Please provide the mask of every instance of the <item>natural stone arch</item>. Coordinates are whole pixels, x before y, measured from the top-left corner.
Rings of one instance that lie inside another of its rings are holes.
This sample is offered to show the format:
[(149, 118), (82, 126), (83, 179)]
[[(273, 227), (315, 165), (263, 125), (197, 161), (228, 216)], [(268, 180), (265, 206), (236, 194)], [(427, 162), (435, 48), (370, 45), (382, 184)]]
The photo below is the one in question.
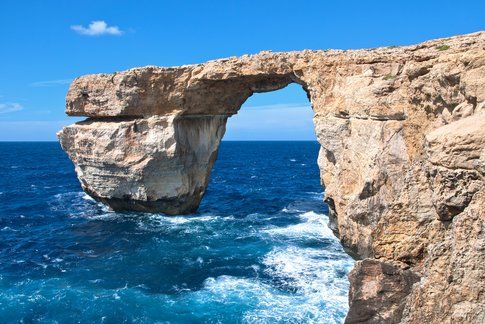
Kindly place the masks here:
[[(199, 67), (193, 66), (191, 72), (174, 73), (173, 69), (151, 67), (132, 70), (113, 75), (97, 75), (95, 81), (89, 76), (74, 81), (73, 86), (79, 88), (69, 92), (67, 110), (69, 114), (91, 116), (88, 120), (72, 126), (71, 130), (92, 131), (91, 138), (97, 137), (101, 140), (94, 149), (91, 145), (86, 146), (88, 155), (83, 156), (83, 163), (76, 163), (83, 188), (94, 197), (116, 210), (132, 210), (178, 214), (190, 213), (196, 210), (205, 191), (211, 169), (217, 155), (218, 146), (224, 133), (227, 118), (236, 113), (242, 105), (252, 94), (279, 90), (294, 82), (306, 89), (306, 84), (296, 76), (290, 68), (280, 71), (260, 71), (252, 74), (232, 76), (225, 67), (225, 75), (205, 74), (203, 70), (195, 77), (187, 79), (189, 74), (194, 75)], [(102, 158), (101, 164), (109, 163), (116, 167), (99, 169), (95, 172), (90, 171), (91, 161)], [(100, 80), (105, 83), (101, 94), (91, 86), (99, 87)], [(123, 151), (118, 156), (107, 152), (122, 147)], [(91, 176), (99, 177), (100, 173), (105, 180), (104, 184)], [(100, 132), (108, 138), (98, 136)], [(110, 161), (108, 154), (115, 159)], [(103, 148), (103, 142), (109, 146)], [(115, 183), (109, 181), (116, 178)]]
[(475, 249), (483, 240), (484, 175), (485, 123), (485, 33), (478, 33), (459, 37), (433, 41), (414, 46), (351, 51), (309, 51), (278, 53), (269, 52), (174, 68), (144, 67), (113, 74), (89, 75), (76, 79), (71, 85), (67, 98), (67, 114), (75, 116), (88, 116), (88, 120), (64, 128), (59, 134), (62, 146), (73, 161), (83, 188), (93, 197), (118, 209), (161, 211), (170, 214), (192, 211), (197, 207), (204, 190), (228, 116), (233, 115), (253, 92), (277, 90), (292, 82), (300, 83), (308, 94), (315, 114), (314, 121), (317, 137), (321, 146), (318, 162), (338, 235), (344, 245), (356, 256), (365, 260), (358, 262), (350, 277), (351, 283), (349, 322), (479, 322), (485, 307), (479, 299), (485, 263), (479, 249)]

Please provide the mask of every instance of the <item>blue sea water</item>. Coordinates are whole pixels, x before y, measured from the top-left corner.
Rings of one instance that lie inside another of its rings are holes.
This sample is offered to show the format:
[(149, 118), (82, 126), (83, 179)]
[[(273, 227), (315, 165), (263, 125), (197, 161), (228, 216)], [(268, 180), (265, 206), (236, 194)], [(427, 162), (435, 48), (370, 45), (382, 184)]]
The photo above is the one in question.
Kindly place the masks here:
[(71, 163), (57, 143), (46, 143), (0, 143), (0, 322), (60, 322), (135, 323), (150, 322), (177, 323), (338, 323), (343, 321), (347, 310), (348, 273), (353, 263), (327, 225), (327, 207), (322, 201), (323, 190), (319, 182), (319, 172), (316, 162), (319, 145), (313, 142), (222, 142), (208, 189), (198, 212), (194, 215), (169, 217), (158, 214), (114, 213), (94, 201), (82, 192)]

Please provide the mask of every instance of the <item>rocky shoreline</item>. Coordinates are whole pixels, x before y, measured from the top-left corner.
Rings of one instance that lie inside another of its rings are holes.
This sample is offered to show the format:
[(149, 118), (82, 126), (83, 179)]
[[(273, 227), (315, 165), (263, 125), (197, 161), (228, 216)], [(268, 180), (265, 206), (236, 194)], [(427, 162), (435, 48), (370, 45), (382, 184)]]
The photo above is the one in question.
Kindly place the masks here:
[(346, 319), (347, 323), (481, 323), (485, 321), (484, 283), (485, 263), (483, 226), (485, 198), (484, 182), (485, 164), (485, 32), (481, 32), (409, 46), (347, 51), (332, 50), (273, 53), (269, 52), (173, 68), (143, 67), (112, 74), (87, 75), (74, 80), (67, 95), (66, 114), (73, 116), (87, 116), (87, 120), (65, 127), (58, 135), (62, 146), (74, 163), (83, 189), (94, 198), (118, 210), (136, 210), (171, 214), (188, 213), (196, 210), (204, 194), (228, 117), (236, 113), (247, 98), (254, 93), (279, 90), (291, 83), (300, 84), (312, 104), (316, 134), (321, 147), (318, 162), (334, 229), (344, 246), (360, 259), (350, 274), (350, 309)]

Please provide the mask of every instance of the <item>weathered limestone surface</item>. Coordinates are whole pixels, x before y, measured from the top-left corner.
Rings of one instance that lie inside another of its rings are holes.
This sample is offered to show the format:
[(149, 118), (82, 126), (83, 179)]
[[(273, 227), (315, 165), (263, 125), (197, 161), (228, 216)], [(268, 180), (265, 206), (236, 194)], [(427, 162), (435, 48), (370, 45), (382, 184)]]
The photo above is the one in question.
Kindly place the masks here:
[(178, 118), (174, 116), (152, 116), (147, 118), (117, 119), (89, 119), (64, 128), (60, 137), (62, 147), (68, 149), (69, 155), (75, 164), (77, 173), (83, 188), (90, 195), (117, 210), (160, 211), (170, 214), (195, 211), (207, 186), (208, 174), (215, 160), (218, 146), (225, 130), (226, 116), (191, 118)]
[(277, 53), (269, 52), (173, 68), (147, 67), (116, 73), (83, 76), (73, 81), (67, 96), (67, 114), (74, 116), (88, 116), (87, 120), (64, 128), (58, 135), (62, 146), (73, 161), (83, 188), (93, 197), (117, 210), (161, 211), (168, 214), (187, 213), (196, 209), (204, 193), (227, 118), (236, 113), (246, 99), (254, 93), (278, 90), (293, 82), (300, 84), (306, 92), (314, 110), (314, 124), (321, 148), (318, 160), (334, 231), (351, 253), (360, 259), (351, 274), (350, 310), (346, 322), (395, 323), (485, 323), (485, 242), (483, 225), (485, 216), (485, 32), (432, 41), (413, 46), (349, 51), (308, 51)]

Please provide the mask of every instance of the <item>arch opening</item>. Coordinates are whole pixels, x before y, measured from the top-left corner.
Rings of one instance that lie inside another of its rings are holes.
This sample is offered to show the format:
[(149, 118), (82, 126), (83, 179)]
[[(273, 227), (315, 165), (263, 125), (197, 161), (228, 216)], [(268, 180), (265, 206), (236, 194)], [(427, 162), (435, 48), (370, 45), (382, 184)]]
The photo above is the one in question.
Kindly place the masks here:
[[(272, 314), (285, 313), (288, 319), (308, 319), (297, 309), (315, 309), (314, 319), (322, 321), (332, 319), (336, 322), (342, 322), (348, 309), (347, 298), (349, 287), (347, 276), (354, 262), (328, 227), (328, 206), (323, 200), (323, 189), (320, 182), (320, 171), (317, 162), (320, 146), (317, 141), (313, 123), (313, 113), (305, 93), (298, 84), (292, 83), (283, 89), (264, 93), (256, 93), (245, 102), (236, 115), (229, 118), (226, 127), (226, 132), (220, 144), (217, 159), (212, 170), (207, 190), (198, 211), (202, 215), (217, 215), (231, 218), (230, 224), (224, 230), (224, 238), (235, 236), (235, 241), (228, 244), (234, 256), (229, 263), (229, 268), (244, 265), (250, 270), (229, 271), (224, 274), (229, 281), (238, 279), (243, 289), (248, 282), (257, 283), (258, 288), (265, 296), (258, 307), (271, 307)], [(255, 293), (257, 299), (262, 297)]]
[(315, 129), (312, 121), (313, 117), (313, 112), (307, 96), (301, 85), (294, 83), (291, 83), (280, 89), (262, 92), (256, 92), (246, 100), (236, 114), (229, 118), (226, 127), (226, 132), (222, 140), (227, 141), (256, 140), (316, 141)]

